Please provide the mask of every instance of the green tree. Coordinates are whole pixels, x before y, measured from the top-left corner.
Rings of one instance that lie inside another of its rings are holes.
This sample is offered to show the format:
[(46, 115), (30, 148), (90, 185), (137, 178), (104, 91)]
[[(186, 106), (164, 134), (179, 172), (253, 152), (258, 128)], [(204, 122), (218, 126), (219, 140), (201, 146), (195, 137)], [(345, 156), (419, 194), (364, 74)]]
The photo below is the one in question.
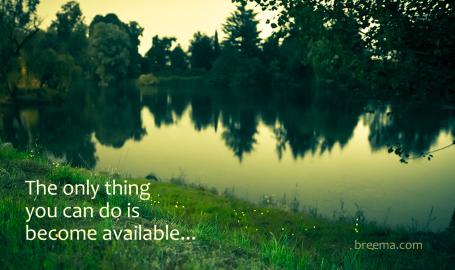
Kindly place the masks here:
[(348, 0), (332, 1), (319, 0), (303, 1), (278, 0), (274, 1), (248, 0), (234, 0), (239, 3), (255, 2), (264, 10), (281, 11), (271, 24), (281, 37), (291, 37), (297, 40), (302, 51), (302, 61), (307, 65), (311, 66), (319, 77), (340, 82), (364, 82), (361, 87), (369, 87), (373, 94), (382, 96), (399, 95), (410, 97), (426, 98), (431, 97), (455, 99), (455, 67), (453, 61), (446, 61), (455, 57), (455, 19), (455, 2), (448, 0), (412, 0), (396, 1), (382, 0), (352, 1)]
[(112, 24), (117, 26), (121, 29), (126, 32), (128, 32), (128, 25), (121, 21), (116, 14), (110, 13), (104, 16), (102, 15), (96, 15), (93, 19), (91, 23), (90, 22), (89, 31), (89, 32), (91, 36), (93, 32), (96, 25), (96, 24), (101, 23)]
[[(451, 96), (455, 101), (455, 63), (449, 59), (455, 59), (455, 2), (447, 0), (411, 1), (391, 1), (378, 0), (374, 1), (367, 1), (362, 11), (363, 14), (370, 14), (375, 24), (364, 31), (367, 49), (373, 57), (379, 60), (372, 73), (368, 73), (370, 80), (388, 82), (385, 86), (380, 84), (376, 89), (391, 89), (397, 94), (409, 96), (413, 95), (423, 98), (434, 97), (447, 99)], [(364, 26), (369, 25), (369, 21), (361, 16), (357, 16)], [(352, 11), (359, 8), (352, 7)]]
[(82, 69), (76, 62), (74, 57), (64, 51), (60, 51), (56, 48), (50, 45), (49, 39), (55, 37), (54, 35), (47, 33), (43, 31), (39, 31), (33, 38), (31, 42), (24, 47), (22, 55), (22, 62), (27, 69), (28, 76), (39, 82), (41, 88), (49, 88), (63, 92), (68, 90), (73, 77), (82, 74)]
[(51, 24), (46, 35), (46, 40), (42, 41), (45, 43), (43, 50), (45, 50), (46, 46), (53, 49), (57, 52), (63, 54), (68, 54), (72, 56), (77, 64), (85, 68), (89, 67), (89, 60), (87, 55), (88, 43), (87, 31), (88, 29), (84, 22), (84, 18), (78, 2), (71, 1), (61, 6), (61, 10), (57, 13), (56, 18)]
[(165, 70), (170, 66), (170, 61), (171, 49), (173, 44), (177, 39), (173, 37), (165, 37), (161, 38), (157, 35), (152, 38), (152, 46), (146, 54), (146, 66), (145, 68), (146, 72), (153, 72)]
[(202, 69), (207, 70), (211, 69), (214, 58), (214, 49), (212, 39), (208, 36), (200, 32), (196, 32), (193, 37), (193, 38), (190, 42), (189, 53), (190, 51), (190, 61), (192, 69)]
[(83, 70), (88, 70), (90, 66), (90, 60), (88, 54), (88, 48), (87, 27), (84, 23), (82, 12), (78, 3), (73, 0), (62, 5), (61, 9), (57, 12), (55, 20), (53, 20), (47, 31), (39, 31), (33, 38), (24, 48), (22, 55), (22, 68), (26, 68), (28, 77), (40, 83), (40, 88), (49, 88), (61, 91), (67, 91), (74, 77), (83, 74)]
[(171, 51), (170, 55), (171, 69), (174, 71), (183, 71), (188, 69), (187, 55), (181, 47), (182, 46), (178, 45)]
[(220, 56), (221, 54), (221, 48), (218, 35), (218, 31), (215, 31), (215, 33), (213, 41), (213, 56), (214, 60)]
[(227, 38), (224, 42), (224, 46), (230, 47), (238, 51), (242, 56), (251, 57), (257, 56), (259, 52), (259, 42), (260, 44), (259, 32), (257, 28), (258, 22), (255, 17), (256, 17), (256, 13), (252, 10), (246, 9), (245, 5), (239, 5), (236, 11), (234, 11), (223, 26), (223, 30), (227, 37)]
[[(17, 0), (2, 0), (0, 3), (0, 31), (1, 35), (0, 42), (0, 85), (8, 81), (7, 78), (7, 74), (15, 68), (22, 49), (32, 38), (39, 30), (38, 28), (39, 22), (36, 12), (40, 0), (31, 0), (27, 1)], [(11, 95), (14, 95), (15, 91), (14, 92), (15, 87), (8, 84), (7, 88), (12, 89)]]
[(262, 45), (262, 52), (261, 57), (262, 55), (262, 59), (267, 65), (271, 62), (280, 58), (280, 48), (279, 39), (273, 36), (271, 36), (264, 41)]
[(144, 30), (137, 22), (133, 21), (128, 23), (128, 24), (121, 21), (116, 14), (111, 13), (104, 16), (98, 15), (93, 19), (89, 27), (89, 35), (91, 36), (94, 30), (95, 26), (99, 23), (106, 23), (116, 25), (119, 29), (123, 31), (128, 34), (130, 45), (129, 53), (130, 63), (128, 71), (128, 77), (133, 78), (137, 77), (141, 70), (141, 57), (139, 53), (140, 38), (142, 35)]
[(135, 21), (133, 21), (128, 23), (128, 29), (127, 33), (129, 34), (131, 43), (132, 44), (130, 52), (131, 62), (129, 74), (132, 77), (137, 77), (141, 72), (141, 68), (142, 62), (141, 64), (142, 57), (139, 53), (140, 38), (143, 34), (144, 28), (139, 25), (140, 24)]
[(223, 26), (223, 30), (226, 35), (220, 57), (214, 62), (211, 77), (212, 81), (218, 84), (229, 86), (236, 94), (241, 95), (246, 94), (245, 89), (254, 89), (250, 86), (257, 86), (266, 82), (266, 78), (265, 69), (259, 58), (260, 54), (259, 42), (260, 44), (259, 32), (257, 28), (258, 22), (255, 18), (256, 14), (252, 10), (246, 9), (245, 5), (240, 5), (227, 19)]
[(83, 15), (79, 4), (75, 1), (70, 1), (63, 5), (62, 4), (61, 10), (57, 13), (56, 18), (50, 25), (49, 30), (56, 32), (59, 38), (63, 40), (68, 41), (71, 36), (74, 32), (80, 32), (85, 35), (87, 31), (87, 28), (83, 21)]
[(127, 78), (128, 73), (131, 62), (130, 56), (131, 44), (128, 34), (116, 25), (109, 23), (97, 23), (93, 29), (90, 38), (90, 51), (95, 69), (95, 72), (100, 81), (100, 86), (107, 86), (117, 80)]
[(35, 59), (36, 64), (34, 70), (33, 68), (34, 73), (39, 79), (41, 83), (41, 87), (49, 87), (49, 88), (61, 91), (67, 91), (70, 85), (74, 72), (80, 72), (80, 68), (76, 64), (73, 57), (69, 55), (65, 54), (60, 54), (56, 52), (52, 49), (46, 49), (39, 54), (40, 58)]

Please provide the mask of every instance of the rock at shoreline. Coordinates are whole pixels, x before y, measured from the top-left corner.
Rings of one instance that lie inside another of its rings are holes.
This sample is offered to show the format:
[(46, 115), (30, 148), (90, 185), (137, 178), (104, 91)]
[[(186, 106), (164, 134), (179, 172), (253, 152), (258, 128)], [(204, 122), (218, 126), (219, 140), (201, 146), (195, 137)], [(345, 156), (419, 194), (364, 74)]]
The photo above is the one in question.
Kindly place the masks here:
[(151, 173), (149, 174), (145, 177), (145, 178), (150, 181), (154, 181), (158, 182), (160, 181), (159, 179), (155, 174)]

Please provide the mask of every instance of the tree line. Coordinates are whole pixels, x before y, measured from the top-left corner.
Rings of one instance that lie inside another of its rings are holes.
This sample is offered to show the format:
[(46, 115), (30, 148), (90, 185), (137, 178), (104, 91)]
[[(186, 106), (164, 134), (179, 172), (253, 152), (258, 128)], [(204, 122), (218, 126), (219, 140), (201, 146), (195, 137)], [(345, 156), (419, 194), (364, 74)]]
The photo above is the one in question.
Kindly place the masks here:
[[(55, 18), (47, 29), (43, 30), (39, 28), (40, 22), (37, 12), (38, 0), (32, 0), (27, 2), (16, 0), (5, 0), (0, 3), (0, 27), (5, 36), (0, 45), (0, 52), (3, 65), (0, 71), (2, 89), (6, 89), (14, 94), (20, 84), (24, 84), (30, 87), (59, 89), (66, 90), (71, 81), (82, 76), (86, 76), (96, 79), (102, 87), (106, 87), (117, 81), (137, 78), (140, 74), (149, 73), (157, 73), (165, 71), (179, 72), (191, 70), (206, 71), (212, 69), (213, 63), (221, 54), (222, 48), (216, 31), (213, 37), (200, 32), (195, 33), (188, 50), (184, 50), (174, 37), (164, 37), (154, 36), (151, 47), (144, 56), (139, 55), (138, 49), (144, 29), (136, 21), (122, 22), (116, 14), (99, 15), (95, 16), (89, 25), (85, 24), (83, 14), (78, 2), (72, 1), (65, 3), (57, 13)], [(242, 25), (232, 25), (231, 32), (242, 31)], [(237, 37), (231, 35), (233, 46)], [(251, 45), (256, 49), (256, 36), (255, 43)]]
[[(333, 85), (351, 95), (390, 97), (396, 96), (410, 98), (455, 100), (455, 16), (455, 2), (448, 0), (265, 0), (233, 0), (241, 5), (253, 3), (265, 10), (269, 10), (278, 14), (269, 21), (277, 31), (274, 37), (278, 40), (283, 51), (287, 45), (296, 49), (288, 51), (287, 56), (294, 59), (312, 72), (320, 82), (329, 82), (329, 91), (333, 91)], [(286, 69), (286, 62), (278, 61), (279, 70)]]
[[(235, 0), (237, 8), (227, 19), (223, 25), (224, 39), (220, 40), (217, 32), (212, 36), (199, 32), (195, 33), (186, 52), (175, 38), (154, 36), (151, 47), (143, 57), (138, 50), (144, 29), (136, 22), (123, 22), (114, 14), (98, 15), (86, 26), (80, 6), (75, 0), (63, 5), (46, 31), (39, 28), (40, 20), (36, 11), (40, 0), (1, 0), (0, 5), (0, 29), (3, 37), (0, 42), (0, 89), (7, 95), (14, 96), (19, 88), (49, 88), (65, 91), (71, 82), (81, 77), (95, 79), (101, 87), (107, 87), (118, 81), (137, 78), (141, 74), (168, 72), (183, 74), (194, 72), (204, 72), (210, 82), (240, 91), (256, 88), (264, 94), (280, 91), (304, 92), (307, 84), (316, 82), (320, 93), (343, 93), (351, 96), (400, 97), (453, 99), (455, 92), (455, 21), (454, 2), (446, 0), (411, 1), (385, 0), (350, 1), (304, 0)], [(248, 7), (248, 2), (253, 2), (264, 10), (272, 10), (276, 15), (267, 22), (275, 29), (273, 36), (261, 41), (255, 11)]]

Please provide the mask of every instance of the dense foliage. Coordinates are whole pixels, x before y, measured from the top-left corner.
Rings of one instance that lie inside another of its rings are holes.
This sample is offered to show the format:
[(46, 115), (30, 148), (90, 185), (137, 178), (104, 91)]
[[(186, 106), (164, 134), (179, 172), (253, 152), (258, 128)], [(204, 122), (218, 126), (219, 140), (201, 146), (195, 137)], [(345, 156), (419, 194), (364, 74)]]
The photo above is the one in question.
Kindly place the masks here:
[(152, 38), (152, 46), (146, 54), (144, 62), (144, 72), (154, 72), (158, 71), (163, 70), (170, 66), (170, 62), (171, 50), (173, 44), (177, 39), (173, 37), (165, 37), (161, 38), (157, 35)]
[[(47, 30), (40, 30), (36, 12), (39, 1), (3, 0), (0, 7), (0, 27), (2, 34), (0, 45), (0, 79), (3, 95), (16, 96), (17, 89), (46, 88), (66, 92), (70, 83), (80, 76), (97, 80), (100, 85), (106, 86), (120, 80), (137, 78), (141, 74), (168, 72), (188, 74), (188, 70), (209, 73), (209, 81), (241, 91), (244, 86), (254, 86), (266, 96), (273, 92), (285, 91), (297, 93), (302, 96), (333, 94), (342, 94), (349, 97), (396, 97), (453, 101), (455, 94), (455, 3), (447, 0), (412, 1), (382, 0), (353, 1), (301, 0), (232, 0), (239, 5), (222, 26), (225, 38), (220, 41), (217, 31), (213, 37), (200, 32), (195, 33), (186, 52), (178, 43), (176, 38), (154, 36), (151, 47), (143, 57), (139, 53), (140, 38), (144, 30), (137, 22), (122, 22), (115, 14), (97, 15), (87, 27), (79, 3), (72, 1), (64, 4)], [(256, 17), (258, 7), (276, 14), (267, 21), (275, 31), (268, 39), (262, 41)], [(316, 93), (307, 91), (310, 82), (320, 85)]]
[(119, 27), (114, 24), (104, 23), (101, 22), (96, 24), (92, 31), (90, 41), (90, 46), (93, 63), (96, 68), (95, 72), (98, 76), (102, 85), (108, 86), (113, 80), (126, 78), (130, 65), (130, 60), (129, 53), (131, 46), (129, 38), (126, 32), (122, 31)]
[[(17, 0), (2, 0), (0, 3), (0, 31), (1, 35), (0, 44), (0, 89), (4, 89), (6, 87), (9, 91), (13, 88), (10, 84), (6, 85), (9, 81), (9, 77), (13, 76), (18, 77), (18, 74), (10, 74), (18, 65), (20, 53), (22, 49), (33, 37), (38, 31), (38, 19), (36, 15), (36, 10), (40, 0), (31, 0), (27, 1)], [(14, 92), (10, 94), (14, 95)]]
[(453, 1), (444, 0), (416, 1), (379, 0), (357, 1), (296, 0), (292, 1), (284, 0), (263, 1), (255, 0), (234, 0), (242, 5), (253, 2), (266, 10), (271, 10), (278, 15), (270, 22), (283, 45), (289, 41), (293, 41), (300, 56), (300, 61), (313, 70), (317, 77), (322, 81), (332, 81), (358, 91), (353, 82), (366, 92), (354, 94), (389, 96), (417, 97), (422, 99), (431, 98), (453, 98), (455, 81), (454, 55), (455, 51), (455, 5)]
[(193, 38), (190, 42), (189, 53), (190, 51), (190, 61), (192, 69), (203, 69), (207, 70), (211, 69), (213, 61), (216, 57), (215, 47), (218, 41), (216, 41), (210, 37), (200, 32), (194, 34)]

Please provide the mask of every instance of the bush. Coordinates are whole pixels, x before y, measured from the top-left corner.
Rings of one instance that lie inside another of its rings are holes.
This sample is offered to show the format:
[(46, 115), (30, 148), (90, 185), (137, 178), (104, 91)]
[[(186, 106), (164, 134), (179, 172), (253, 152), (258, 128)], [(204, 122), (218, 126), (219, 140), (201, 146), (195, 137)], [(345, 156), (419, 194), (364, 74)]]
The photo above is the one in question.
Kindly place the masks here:
[(149, 74), (145, 74), (141, 75), (138, 79), (138, 84), (141, 86), (148, 86), (157, 84), (159, 82), (158, 78), (151, 73)]

